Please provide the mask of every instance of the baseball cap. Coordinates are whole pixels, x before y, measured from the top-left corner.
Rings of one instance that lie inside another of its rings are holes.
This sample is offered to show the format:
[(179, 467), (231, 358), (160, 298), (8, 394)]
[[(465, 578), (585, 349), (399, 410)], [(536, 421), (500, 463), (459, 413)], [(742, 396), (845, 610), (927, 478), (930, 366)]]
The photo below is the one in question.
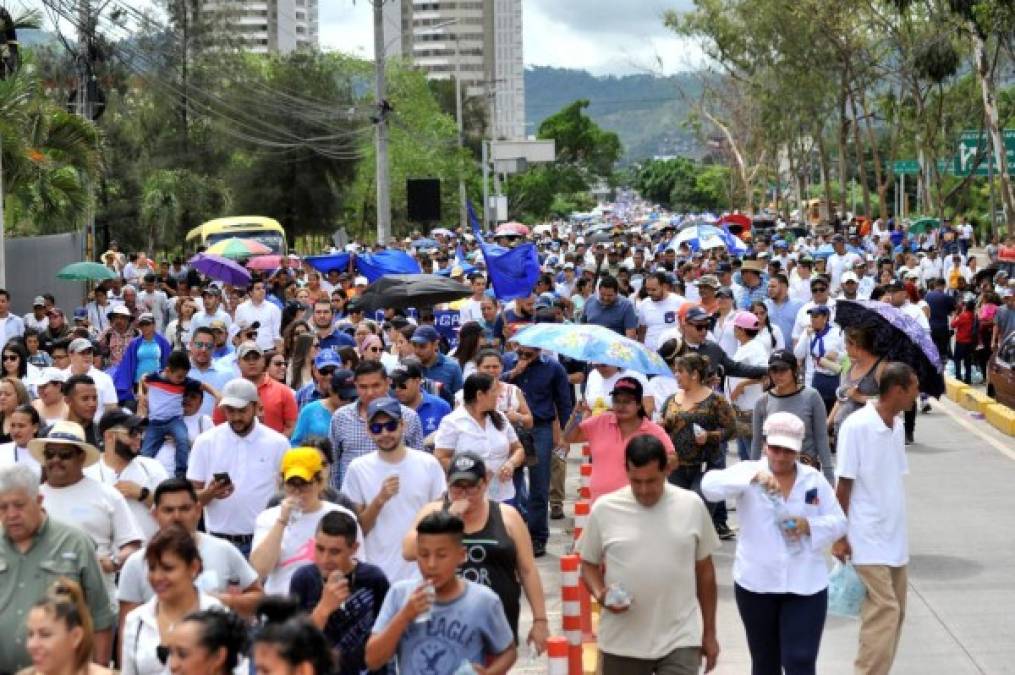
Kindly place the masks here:
[(343, 400), (354, 400), (358, 398), (358, 393), (354, 385), (354, 374), (352, 370), (340, 368), (333, 373), (331, 377), (331, 390), (336, 393)]
[(769, 356), (768, 365), (770, 368), (774, 366), (783, 366), (792, 368), (796, 368), (798, 363), (796, 358), (792, 351), (785, 349), (780, 349), (772, 352), (773, 353)]
[(716, 270), (721, 273), (732, 272), (733, 268), (731, 264), (727, 262), (721, 262), (716, 266)]
[(698, 286), (702, 286), (714, 288), (718, 288), (720, 284), (717, 277), (715, 275), (707, 274), (699, 278), (695, 283)]
[(568, 269), (574, 269), (575, 267), (574, 263), (570, 262), (568, 262), (563, 265), (563, 269), (567, 270)]
[(734, 297), (732, 289), (728, 287), (720, 287), (716, 292), (716, 298), (722, 298), (731, 299)]
[(641, 401), (643, 394), (643, 385), (639, 380), (633, 377), (620, 377), (614, 384), (610, 394), (612, 397), (619, 393), (625, 393), (634, 395), (637, 401)]
[(401, 405), (398, 400), (391, 397), (382, 397), (372, 401), (367, 408), (367, 421), (371, 422), (377, 415), (384, 414), (395, 420), (401, 420), (402, 416)]
[(894, 280), (885, 285), (886, 290), (890, 292), (896, 292), (905, 290), (905, 287), (902, 281), (898, 280)]
[(149, 312), (146, 312), (141, 314), (138, 318), (138, 324), (150, 323), (154, 323), (154, 318), (153, 314)]
[(41, 296), (36, 296), (33, 300), (33, 307), (45, 306), (45, 299)]
[(908, 271), (905, 275), (905, 279), (919, 279), (919, 273), (916, 272), (911, 270), (912, 271)]
[(807, 310), (807, 314), (812, 316), (824, 314), (825, 315), (831, 315), (831, 309), (826, 305), (815, 305)]
[(831, 241), (834, 243), (844, 243), (845, 241), (845, 237), (841, 234), (836, 234), (832, 237)]
[(753, 313), (746, 311), (738, 311), (734, 317), (734, 326), (747, 330), (759, 330), (759, 322), (757, 317)]
[(256, 342), (250, 341), (242, 342), (237, 349), (237, 359), (243, 359), (247, 354), (252, 353), (263, 354), (263, 350), (258, 346)]
[(547, 292), (539, 295), (534, 304), (534, 309), (545, 309), (553, 307), (555, 298), (552, 293)]
[(126, 306), (122, 305), (116, 305), (107, 312), (107, 317), (111, 319), (116, 316), (122, 316), (127, 318), (131, 318), (131, 312)]
[(87, 310), (83, 307), (79, 307), (74, 309), (72, 317), (75, 321), (82, 320), (87, 320)]
[(341, 367), (342, 363), (340, 358), (333, 349), (322, 349), (318, 355), (314, 360), (314, 367), (318, 369), (319, 371), (327, 367)]
[(258, 402), (259, 399), (256, 386), (252, 383), (244, 378), (234, 378), (225, 384), (222, 390), (222, 394), (218, 407), (244, 408), (250, 404)]
[(703, 308), (699, 306), (694, 306), (687, 311), (685, 317), (686, 322), (694, 322), (711, 321), (711, 315)]
[(802, 420), (792, 413), (781, 411), (772, 414), (767, 417), (763, 425), (763, 432), (767, 444), (786, 448), (800, 453), (805, 432), (805, 426)]
[(132, 414), (121, 409), (116, 409), (103, 415), (98, 425), (98, 429), (101, 435), (115, 427), (122, 427), (128, 431), (134, 429), (144, 426), (146, 422), (144, 418)]
[(208, 327), (213, 331), (219, 331), (226, 332), (227, 328), (225, 322), (219, 319), (216, 319), (209, 322)]
[(71, 341), (68, 347), (68, 353), (72, 354), (90, 350), (94, 351), (94, 346), (90, 340), (86, 338), (76, 338)]
[(245, 321), (241, 321), (237, 323), (238, 331), (257, 330), (260, 328), (260, 322), (258, 321), (249, 322)]
[(411, 342), (417, 344), (422, 344), (434, 342), (438, 342), (440, 339), (440, 335), (434, 326), (427, 325), (423, 325), (416, 328), (411, 339)]
[(202, 295), (221, 295), (221, 290), (218, 286), (214, 285), (209, 285), (202, 290)]
[(391, 379), (396, 386), (403, 383), (409, 379), (417, 379), (422, 378), (422, 370), (419, 364), (418, 360), (407, 360), (399, 364), (391, 373)]
[(477, 454), (470, 452), (464, 452), (455, 455), (449, 464), (448, 473), (448, 483), (452, 484), (459, 481), (466, 481), (471, 484), (475, 484), (486, 477), (486, 468), (483, 459)]
[(855, 273), (851, 271), (846, 271), (848, 272), (843, 273), (839, 281), (844, 284), (850, 282), (858, 283), (859, 279)]
[(299, 478), (307, 482), (311, 482), (315, 476), (323, 470), (323, 459), (320, 451), (312, 447), (297, 447), (289, 450), (284, 454), (281, 463), (281, 471), (284, 483), (293, 478)]

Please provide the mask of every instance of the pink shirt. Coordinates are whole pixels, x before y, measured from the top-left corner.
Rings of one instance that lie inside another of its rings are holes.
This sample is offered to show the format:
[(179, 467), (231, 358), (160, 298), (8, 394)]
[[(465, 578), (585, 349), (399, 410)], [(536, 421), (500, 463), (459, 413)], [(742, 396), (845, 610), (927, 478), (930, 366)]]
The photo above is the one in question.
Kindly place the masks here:
[(614, 413), (606, 412), (583, 421), (579, 426), (588, 442), (593, 466), (592, 476), (590, 480), (590, 490), (593, 504), (598, 497), (609, 493), (628, 485), (625, 462), (625, 449), (628, 441), (636, 435), (650, 435), (660, 439), (668, 455), (676, 454), (671, 440), (662, 428), (647, 418), (643, 418), (641, 425), (631, 436), (623, 439)]

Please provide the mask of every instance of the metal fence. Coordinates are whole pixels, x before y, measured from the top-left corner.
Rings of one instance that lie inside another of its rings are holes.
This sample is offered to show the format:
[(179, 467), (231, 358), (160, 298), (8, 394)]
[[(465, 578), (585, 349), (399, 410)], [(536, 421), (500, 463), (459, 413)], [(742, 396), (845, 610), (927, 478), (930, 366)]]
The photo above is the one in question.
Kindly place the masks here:
[(70, 321), (70, 315), (74, 308), (83, 305), (86, 283), (56, 279), (56, 273), (65, 265), (82, 260), (82, 252), (84, 248), (84, 236), (83, 231), (63, 234), (5, 239), (6, 284), (11, 297), (11, 311), (20, 315), (30, 312), (33, 298), (47, 292), (55, 296), (56, 306), (64, 310)]

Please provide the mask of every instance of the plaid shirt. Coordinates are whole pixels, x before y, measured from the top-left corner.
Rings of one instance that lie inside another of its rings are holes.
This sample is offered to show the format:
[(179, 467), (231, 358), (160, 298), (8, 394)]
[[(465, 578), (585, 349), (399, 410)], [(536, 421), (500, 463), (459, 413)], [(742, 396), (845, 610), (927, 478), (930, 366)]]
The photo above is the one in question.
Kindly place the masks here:
[[(377, 446), (369, 435), (366, 422), (360, 415), (358, 402), (352, 402), (336, 410), (331, 421), (329, 437), (337, 460), (338, 470), (332, 472), (332, 480), (335, 488), (340, 490), (347, 469), (352, 460), (377, 450)], [(404, 425), (404, 443), (407, 448), (423, 448), (422, 425), (416, 412), (401, 404), (402, 418)]]
[(296, 391), (295, 395), (298, 408), (302, 410), (303, 407), (312, 402), (324, 398), (324, 395), (318, 390), (315, 382), (311, 381)]

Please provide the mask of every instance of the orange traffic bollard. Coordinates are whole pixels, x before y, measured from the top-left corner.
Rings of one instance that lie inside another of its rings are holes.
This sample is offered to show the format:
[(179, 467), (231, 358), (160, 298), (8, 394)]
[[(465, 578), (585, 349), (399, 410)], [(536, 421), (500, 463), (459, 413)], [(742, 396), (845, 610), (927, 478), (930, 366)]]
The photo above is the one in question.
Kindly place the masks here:
[(590, 485), (593, 467), (591, 463), (587, 463), (580, 464), (580, 471), (579, 494), (582, 499), (591, 499)]
[(548, 675), (569, 675), (568, 654), (569, 645), (566, 638), (558, 636), (554, 636), (547, 639), (548, 670)]
[(562, 605), (562, 628), (568, 643), (568, 675), (583, 675), (582, 630), (580, 611), (580, 592), (581, 588), (579, 571), (580, 561), (578, 555), (565, 555), (560, 558), (560, 566), (562, 577), (561, 589)]

